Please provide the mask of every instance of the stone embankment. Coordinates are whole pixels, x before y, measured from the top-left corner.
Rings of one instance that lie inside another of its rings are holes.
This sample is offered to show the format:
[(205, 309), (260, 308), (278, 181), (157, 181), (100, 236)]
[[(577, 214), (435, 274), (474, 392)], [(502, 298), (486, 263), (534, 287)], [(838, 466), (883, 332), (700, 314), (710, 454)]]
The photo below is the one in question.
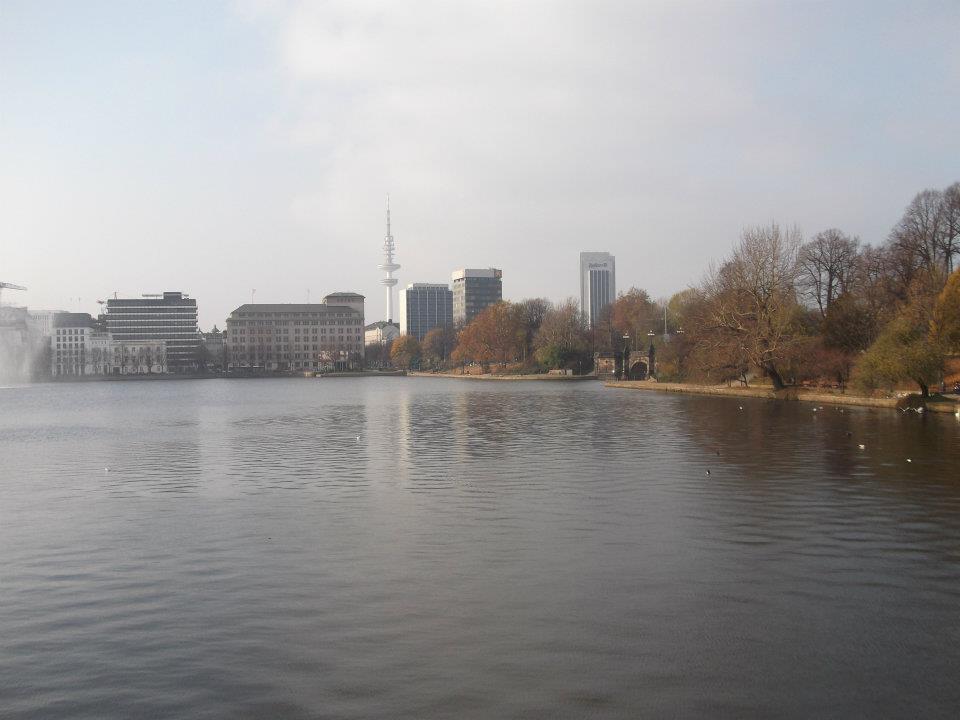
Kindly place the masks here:
[[(678, 383), (660, 383), (652, 381), (611, 381), (604, 384), (608, 387), (704, 395), (791, 400), (824, 404), (893, 408), (898, 406), (898, 398), (881, 398), (813, 391), (791, 388), (778, 392), (768, 387), (745, 387), (707, 386)], [(930, 402), (925, 405), (929, 411), (955, 413), (960, 406), (959, 402)]]

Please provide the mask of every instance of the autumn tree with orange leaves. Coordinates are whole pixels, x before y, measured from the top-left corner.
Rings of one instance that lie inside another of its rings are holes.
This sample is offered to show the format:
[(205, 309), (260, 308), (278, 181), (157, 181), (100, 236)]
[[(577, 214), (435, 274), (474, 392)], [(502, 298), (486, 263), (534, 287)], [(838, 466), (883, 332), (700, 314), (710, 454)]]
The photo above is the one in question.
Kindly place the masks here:
[(477, 362), (485, 367), (493, 363), (504, 365), (516, 359), (520, 354), (524, 334), (520, 315), (516, 306), (508, 302), (500, 302), (487, 308), (461, 331), (457, 346), (450, 358), (456, 363)]

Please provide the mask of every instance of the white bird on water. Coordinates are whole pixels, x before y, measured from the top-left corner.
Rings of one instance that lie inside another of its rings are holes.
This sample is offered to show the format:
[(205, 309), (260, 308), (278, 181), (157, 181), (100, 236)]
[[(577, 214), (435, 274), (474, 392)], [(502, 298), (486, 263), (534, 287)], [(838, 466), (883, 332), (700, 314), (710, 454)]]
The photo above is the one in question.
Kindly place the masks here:
[(860, 450), (864, 450), (865, 449), (865, 445), (863, 444), (859, 444), (858, 447)]

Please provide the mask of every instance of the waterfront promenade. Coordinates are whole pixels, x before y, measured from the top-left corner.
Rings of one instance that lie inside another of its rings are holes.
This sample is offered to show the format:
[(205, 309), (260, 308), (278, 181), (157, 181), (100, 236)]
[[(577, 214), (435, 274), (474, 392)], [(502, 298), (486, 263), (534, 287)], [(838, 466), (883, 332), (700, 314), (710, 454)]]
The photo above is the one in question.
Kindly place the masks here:
[[(732, 387), (724, 385), (713, 386), (682, 383), (663, 383), (646, 380), (642, 381), (610, 381), (605, 383), (605, 387), (614, 388), (701, 395), (787, 400), (825, 404), (889, 408), (897, 408), (900, 398), (879, 398), (850, 394), (845, 394), (790, 388), (781, 392), (775, 392), (770, 386), (750, 387)], [(931, 401), (926, 404), (926, 408), (931, 411), (952, 413), (960, 409), (960, 396), (957, 401)]]
[(544, 373), (540, 374), (516, 374), (512, 375), (487, 373), (481, 374), (465, 374), (421, 372), (409, 371), (406, 376), (411, 377), (448, 378), (466, 380), (514, 381), (586, 381), (597, 380), (596, 376), (590, 375), (553, 375)]

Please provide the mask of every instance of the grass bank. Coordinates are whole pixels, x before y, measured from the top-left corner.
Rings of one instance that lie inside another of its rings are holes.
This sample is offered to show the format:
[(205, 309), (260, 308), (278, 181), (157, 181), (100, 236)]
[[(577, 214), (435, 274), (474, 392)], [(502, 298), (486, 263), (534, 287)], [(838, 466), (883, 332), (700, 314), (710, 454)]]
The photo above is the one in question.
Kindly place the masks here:
[[(613, 381), (605, 383), (606, 387), (703, 395), (791, 400), (824, 404), (893, 408), (898, 406), (898, 398), (880, 398), (789, 388), (785, 391), (775, 392), (770, 387), (746, 387), (708, 386), (680, 383), (662, 383), (647, 381)], [(931, 411), (954, 413), (960, 407), (960, 403), (949, 400), (939, 399), (926, 403), (926, 408)]]

